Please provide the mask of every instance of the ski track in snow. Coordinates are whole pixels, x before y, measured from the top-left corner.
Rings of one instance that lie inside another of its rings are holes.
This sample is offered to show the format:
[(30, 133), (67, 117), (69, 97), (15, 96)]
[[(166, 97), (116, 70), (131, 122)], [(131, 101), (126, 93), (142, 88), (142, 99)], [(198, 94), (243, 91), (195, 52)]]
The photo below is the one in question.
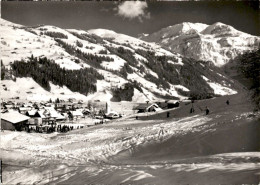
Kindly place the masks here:
[[(8, 178), (7, 184), (20, 182), (30, 184), (37, 182), (42, 184), (50, 182), (63, 182), (76, 175), (87, 173), (89, 178), (93, 178), (106, 172), (112, 173), (120, 170), (120, 175), (121, 183), (136, 182), (151, 178), (156, 178), (149, 171), (154, 169), (159, 170), (171, 170), (174, 172), (189, 172), (196, 171), (196, 173), (205, 173), (212, 170), (227, 171), (255, 170), (260, 168), (260, 163), (250, 163), (250, 158), (259, 158), (259, 152), (232, 153), (213, 155), (199, 164), (190, 162), (176, 164), (169, 161), (151, 162), (155, 164), (119, 165), (108, 164), (111, 162), (109, 158), (125, 150), (130, 150), (141, 144), (154, 143), (159, 143), (165, 141), (173, 136), (182, 135), (192, 132), (214, 132), (211, 128), (214, 124), (206, 124), (213, 119), (202, 115), (196, 115), (194, 116), (180, 119), (165, 121), (167, 120), (159, 120), (155, 123), (148, 124), (152, 121), (142, 121), (142, 123), (135, 122), (139, 126), (133, 126), (135, 120), (126, 120), (121, 123), (113, 123), (99, 127), (92, 127), (74, 131), (64, 134), (53, 133), (51, 134), (44, 134), (6, 131), (2, 132), (0, 137), (1, 141), (0, 146), (2, 153), (3, 160), (10, 164), (19, 165), (19, 163), (29, 165), (28, 168), (19, 169), (12, 172), (4, 172), (4, 178)], [(231, 159), (242, 158), (247, 161), (235, 163)], [(250, 113), (245, 113), (239, 117), (246, 117)], [(7, 151), (9, 155), (5, 155)]]

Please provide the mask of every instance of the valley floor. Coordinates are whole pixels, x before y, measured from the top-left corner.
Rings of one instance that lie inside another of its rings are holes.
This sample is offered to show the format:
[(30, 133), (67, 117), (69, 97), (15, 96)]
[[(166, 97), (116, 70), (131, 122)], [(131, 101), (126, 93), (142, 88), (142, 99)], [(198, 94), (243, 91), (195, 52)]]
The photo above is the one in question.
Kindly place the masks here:
[[(5, 131), (0, 136), (1, 142), (0, 146), (3, 165), (3, 184), (44, 184), (48, 183), (61, 184), (176, 184), (258, 184), (260, 180), (260, 136), (259, 115), (252, 112), (249, 96), (244, 92), (240, 92), (239, 94), (194, 102), (195, 113), (191, 114), (189, 112), (191, 105), (182, 104), (179, 108), (170, 111), (170, 117), (166, 118), (166, 112), (147, 116), (140, 116), (138, 120), (130, 117), (103, 125), (76, 130), (66, 133), (43, 134)], [(210, 115), (205, 115), (205, 106), (209, 107)], [(231, 105), (225, 105), (228, 98)]]

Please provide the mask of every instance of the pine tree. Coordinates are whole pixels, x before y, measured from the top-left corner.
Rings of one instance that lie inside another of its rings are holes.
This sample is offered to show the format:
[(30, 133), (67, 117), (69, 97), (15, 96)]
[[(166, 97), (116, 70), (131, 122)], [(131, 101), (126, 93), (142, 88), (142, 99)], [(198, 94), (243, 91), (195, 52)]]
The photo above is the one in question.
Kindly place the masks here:
[(1, 80), (4, 80), (5, 74), (5, 67), (2, 60), (1, 61)]

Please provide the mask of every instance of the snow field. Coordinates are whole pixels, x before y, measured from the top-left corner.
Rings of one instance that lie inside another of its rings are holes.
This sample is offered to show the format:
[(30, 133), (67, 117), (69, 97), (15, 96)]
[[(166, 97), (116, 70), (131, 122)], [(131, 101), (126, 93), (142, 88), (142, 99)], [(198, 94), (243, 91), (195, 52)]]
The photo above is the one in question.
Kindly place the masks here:
[(202, 75), (202, 77), (210, 86), (214, 91), (214, 94), (225, 96), (223, 95), (230, 95), (235, 94), (238, 92), (227, 87), (225, 87), (220, 84), (215, 82), (211, 82), (209, 79)]
[(79, 93), (75, 92), (73, 92), (66, 87), (65, 86), (61, 87), (50, 83), (51, 88), (50, 92), (49, 92), (45, 90), (31, 78), (16, 78), (16, 82), (15, 82), (11, 80), (2, 80), (1, 84), (6, 86), (8, 90), (4, 90), (2, 87), (0, 91), (1, 93), (1, 97), (5, 99), (9, 99), (10, 98), (19, 96), (20, 97), (26, 97), (27, 100), (36, 101), (47, 101), (51, 98), (53, 100), (58, 98), (60, 99), (64, 99), (66, 100), (72, 97), (77, 99), (80, 100), (87, 100), (87, 97)]

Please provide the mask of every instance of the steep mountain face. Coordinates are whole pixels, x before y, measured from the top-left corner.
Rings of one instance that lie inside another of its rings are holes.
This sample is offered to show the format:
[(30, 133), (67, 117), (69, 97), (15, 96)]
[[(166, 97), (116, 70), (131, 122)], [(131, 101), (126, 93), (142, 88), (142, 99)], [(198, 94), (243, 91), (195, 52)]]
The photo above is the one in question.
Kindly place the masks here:
[(199, 23), (192, 23), (187, 22), (175, 25), (164, 28), (159, 31), (149, 35), (142, 35), (140, 38), (143, 40), (151, 42), (155, 42), (159, 44), (170, 51), (178, 53), (186, 57), (189, 57), (198, 60), (211, 61), (218, 67), (222, 66), (238, 55), (244, 53), (245, 51), (257, 49), (260, 45), (260, 37), (250, 35), (237, 30), (230, 26), (218, 22), (214, 24), (210, 25), (203, 24)]
[[(74, 98), (86, 100), (97, 100), (106, 101), (109, 99), (116, 101), (127, 101), (144, 102), (148, 100), (154, 101), (160, 99), (184, 99), (189, 96), (193, 96), (197, 98), (204, 98), (216, 95), (223, 95), (237, 93), (233, 89), (234, 83), (223, 75), (220, 70), (210, 63), (187, 58), (173, 52), (167, 50), (156, 44), (148, 42), (109, 30), (99, 29), (86, 31), (71, 29), (67, 30), (52, 26), (43, 25), (32, 27), (27, 27), (11, 23), (2, 19), (0, 20), (1, 42), (1, 57), (2, 67), (1, 96), (4, 98), (14, 98), (18, 97), (23, 99), (38, 100), (46, 100), (58, 98), (63, 99)], [(172, 34), (179, 34), (179, 32), (190, 32), (189, 29), (178, 28), (180, 30)], [(201, 24), (199, 24), (192, 29), (198, 32)]]

